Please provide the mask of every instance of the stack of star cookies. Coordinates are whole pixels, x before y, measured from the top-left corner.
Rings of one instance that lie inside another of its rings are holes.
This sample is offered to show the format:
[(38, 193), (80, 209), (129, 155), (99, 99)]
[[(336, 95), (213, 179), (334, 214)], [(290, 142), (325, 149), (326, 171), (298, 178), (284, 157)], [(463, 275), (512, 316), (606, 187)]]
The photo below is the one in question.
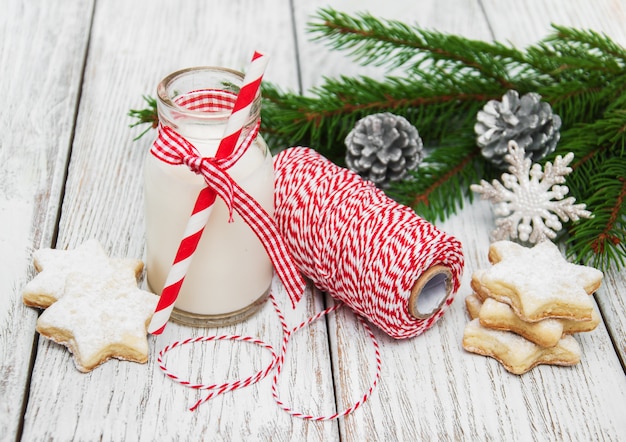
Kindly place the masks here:
[(597, 269), (567, 262), (557, 247), (549, 241), (542, 242), (530, 249), (509, 241), (498, 241), (490, 246), (488, 258), (494, 266), (474, 272), (471, 283), (474, 293), (466, 298), (466, 306), (471, 318), (464, 331), (463, 346), (467, 351), (495, 358), (511, 373), (522, 374), (539, 364), (574, 365), (580, 361), (581, 353), (579, 345), (572, 334), (594, 330), (600, 321), (591, 296), (600, 286), (604, 274)]

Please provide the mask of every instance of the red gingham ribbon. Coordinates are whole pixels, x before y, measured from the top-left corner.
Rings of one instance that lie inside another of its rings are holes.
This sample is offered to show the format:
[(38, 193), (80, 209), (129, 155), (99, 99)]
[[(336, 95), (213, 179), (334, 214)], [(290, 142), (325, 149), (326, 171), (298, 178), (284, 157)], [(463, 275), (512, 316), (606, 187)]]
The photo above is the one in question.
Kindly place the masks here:
[[(194, 172), (204, 177), (208, 189), (212, 189), (225, 203), (232, 219), (232, 211), (236, 211), (252, 229), (262, 243), (270, 258), (277, 274), (283, 283), (294, 307), (301, 297), (305, 287), (305, 283), (294, 263), (274, 222), (261, 205), (231, 178), (227, 171), (245, 151), (245, 146), (234, 151), (232, 155), (222, 159), (213, 157), (202, 157), (195, 147), (173, 129), (161, 125), (156, 139), (150, 151), (154, 156), (171, 165), (186, 165)], [(254, 134), (247, 137), (251, 143)]]

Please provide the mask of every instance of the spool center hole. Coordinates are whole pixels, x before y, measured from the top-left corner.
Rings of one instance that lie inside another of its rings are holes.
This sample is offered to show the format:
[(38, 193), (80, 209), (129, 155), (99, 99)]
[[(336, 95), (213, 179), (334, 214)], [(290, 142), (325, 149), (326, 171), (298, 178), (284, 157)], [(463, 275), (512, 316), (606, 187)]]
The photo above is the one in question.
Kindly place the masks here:
[(442, 273), (434, 275), (423, 287), (421, 292), (416, 302), (417, 311), (422, 315), (429, 315), (439, 308), (447, 294), (447, 275)]

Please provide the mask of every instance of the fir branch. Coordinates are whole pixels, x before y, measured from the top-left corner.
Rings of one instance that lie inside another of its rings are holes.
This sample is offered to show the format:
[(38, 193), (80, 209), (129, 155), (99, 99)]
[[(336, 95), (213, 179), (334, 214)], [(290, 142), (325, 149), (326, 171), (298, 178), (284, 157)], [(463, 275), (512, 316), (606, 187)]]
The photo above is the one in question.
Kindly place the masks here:
[(585, 56), (595, 49), (598, 53), (605, 54), (614, 59), (621, 60), (622, 68), (626, 62), (626, 50), (611, 40), (607, 35), (598, 33), (592, 30), (583, 30), (565, 27), (563, 26), (553, 25), (553, 28), (556, 32), (545, 40), (549, 42), (565, 41), (576, 44), (580, 44), (587, 49)]
[(466, 195), (472, 201), (472, 195), (466, 192), (470, 184), (477, 181), (484, 174), (484, 163), (479, 160), (480, 156), (479, 151), (472, 139), (465, 138), (459, 134), (445, 138), (443, 144), (429, 154), (420, 165), (416, 171), (411, 172), (411, 179), (399, 182), (393, 182), (386, 193), (397, 201), (413, 208), (423, 218), (431, 220), (444, 220), (463, 206)]
[(574, 153), (575, 159), (572, 165), (572, 172), (568, 177), (568, 187), (577, 201), (584, 202), (594, 215), (592, 219), (585, 219), (568, 227), (568, 255), (576, 258), (585, 263), (603, 268), (613, 263), (623, 266), (626, 261), (626, 204), (624, 200), (626, 191), (625, 183), (626, 171), (626, 109), (611, 109), (592, 122), (576, 125), (563, 132), (561, 143), (567, 150)]
[(508, 77), (509, 73), (508, 65), (513, 62), (518, 62), (524, 58), (520, 51), (497, 43), (491, 44), (484, 42), (422, 29), (416, 26), (409, 26), (397, 20), (383, 20), (368, 13), (360, 13), (355, 17), (330, 9), (321, 9), (309, 26), (308, 31), (315, 35), (317, 40), (327, 39), (329, 47), (337, 50), (348, 49), (353, 58), (364, 65), (373, 64), (377, 66), (386, 65), (391, 68), (407, 67), (410, 72), (419, 72), (428, 61), (445, 70), (470, 70), (499, 84), (502, 88), (509, 89), (514, 86)]
[(451, 178), (457, 175), (477, 156), (478, 152), (473, 152), (461, 160), (461, 162), (449, 170), (442, 174), (420, 194), (415, 195), (410, 205), (418, 209), (420, 205), (430, 206), (430, 195), (434, 192), (441, 188), (444, 183), (449, 182)]
[(610, 100), (605, 91), (605, 87), (601, 85), (589, 84), (584, 82), (573, 81), (565, 83), (560, 83), (541, 89), (539, 93), (550, 103), (555, 113), (561, 116), (564, 128), (570, 127), (578, 123), (592, 121), (601, 116), (607, 104)]
[(139, 135), (134, 138), (134, 142), (139, 139), (151, 129), (155, 129), (158, 125), (157, 103), (155, 98), (150, 96), (144, 95), (143, 98), (149, 107), (142, 109), (129, 109), (128, 116), (137, 120), (128, 126), (132, 128), (145, 124), (150, 124)]
[(591, 248), (596, 256), (603, 255), (606, 251), (607, 246), (620, 246), (624, 249), (626, 236), (623, 235), (625, 229), (616, 229), (617, 224), (623, 224), (625, 215), (624, 206), (626, 194), (626, 179), (622, 176), (617, 176), (617, 184), (611, 177), (606, 184), (610, 186), (621, 183), (621, 187), (617, 186), (618, 191), (613, 205), (608, 212), (608, 218), (604, 230), (591, 242)]
[(606, 268), (613, 263), (623, 267), (626, 263), (626, 177), (626, 168), (623, 161), (619, 164), (605, 164), (606, 169), (595, 176), (595, 182), (603, 189), (585, 200), (588, 207), (594, 207), (594, 218), (582, 220), (570, 228), (568, 243), (568, 255), (577, 259), (586, 264), (602, 268)]
[[(432, 142), (441, 138), (443, 132), (451, 129), (433, 121), (433, 116), (437, 116), (436, 120), (447, 117), (451, 125), (457, 124), (463, 115), (475, 114), (482, 102), (499, 96), (495, 94), (488, 94), (478, 84), (466, 92), (460, 92), (458, 87), (448, 81), (426, 86), (423, 81), (412, 78), (407, 79), (392, 77), (379, 81), (366, 77), (352, 78), (342, 77), (338, 79), (328, 79), (323, 86), (311, 90), (309, 96), (304, 97), (294, 93), (285, 93), (273, 85), (263, 85), (263, 133), (280, 146), (306, 144), (335, 159), (343, 158), (345, 151), (344, 138), (359, 119), (372, 113), (389, 111), (403, 114), (420, 129), (421, 136)], [(463, 126), (475, 124), (469, 119), (464, 119)]]

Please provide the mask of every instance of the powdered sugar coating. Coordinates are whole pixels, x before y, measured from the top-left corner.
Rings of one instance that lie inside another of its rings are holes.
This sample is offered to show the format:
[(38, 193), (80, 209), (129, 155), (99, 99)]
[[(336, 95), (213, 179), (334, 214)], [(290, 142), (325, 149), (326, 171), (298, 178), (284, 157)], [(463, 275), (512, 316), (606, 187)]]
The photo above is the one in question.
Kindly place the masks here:
[(550, 347), (556, 345), (563, 335), (563, 325), (560, 319), (554, 319), (550, 318), (531, 323), (523, 321), (517, 316), (509, 305), (497, 301), (491, 298), (487, 298), (482, 305), (479, 315), (481, 325), (500, 330), (511, 331), (516, 333), (536, 344), (545, 347)]
[(482, 297), (487, 296), (510, 305), (521, 318), (527, 321), (536, 321), (546, 318), (565, 318), (579, 320), (592, 320), (593, 303), (589, 295), (599, 288), (603, 274), (595, 268), (570, 263), (566, 261), (559, 250), (553, 243), (546, 241), (531, 248), (527, 248), (509, 241), (499, 241), (491, 245), (489, 256), (494, 265), (488, 269), (477, 270), (472, 276), (472, 286)]
[(39, 273), (24, 287), (22, 295), (25, 304), (33, 307), (46, 308), (62, 297), (65, 292), (66, 279), (71, 272), (76, 279), (82, 279), (86, 282), (93, 278), (104, 279), (115, 278), (122, 284), (130, 286), (136, 286), (136, 276), (143, 269), (143, 264), (140, 260), (130, 259), (109, 259), (99, 242), (94, 239), (90, 239), (75, 249), (71, 250), (61, 250), (46, 248), (35, 251), (33, 256), (34, 264)]
[(479, 319), (474, 319), (465, 326), (463, 341), (463, 348), (467, 351), (495, 358), (510, 372), (516, 374), (523, 374), (539, 364), (568, 365), (574, 365), (580, 361), (581, 351), (577, 341), (570, 335), (565, 336), (553, 347), (541, 347), (512, 332), (494, 330), (481, 326)]
[(145, 363), (148, 354), (147, 325), (156, 306), (158, 297), (135, 286), (130, 286), (114, 278), (102, 279), (87, 279), (81, 274), (70, 274), (67, 279), (65, 295), (43, 312), (37, 322), (37, 329), (42, 335), (68, 347), (73, 354), (78, 370), (88, 371), (110, 358), (115, 358)]

